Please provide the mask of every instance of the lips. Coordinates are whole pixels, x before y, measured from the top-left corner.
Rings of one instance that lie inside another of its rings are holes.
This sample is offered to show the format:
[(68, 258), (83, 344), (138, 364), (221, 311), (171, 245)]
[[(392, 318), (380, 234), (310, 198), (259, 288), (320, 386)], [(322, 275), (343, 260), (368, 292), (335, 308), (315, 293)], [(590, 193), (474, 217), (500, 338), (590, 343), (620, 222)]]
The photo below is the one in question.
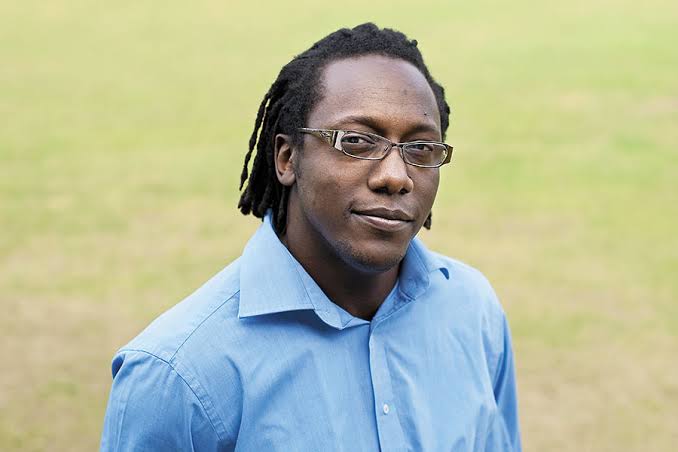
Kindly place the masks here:
[(352, 210), (352, 214), (360, 221), (367, 224), (372, 227), (382, 231), (393, 232), (408, 228), (414, 220), (413, 216), (401, 210), (378, 207), (374, 208), (356, 209)]

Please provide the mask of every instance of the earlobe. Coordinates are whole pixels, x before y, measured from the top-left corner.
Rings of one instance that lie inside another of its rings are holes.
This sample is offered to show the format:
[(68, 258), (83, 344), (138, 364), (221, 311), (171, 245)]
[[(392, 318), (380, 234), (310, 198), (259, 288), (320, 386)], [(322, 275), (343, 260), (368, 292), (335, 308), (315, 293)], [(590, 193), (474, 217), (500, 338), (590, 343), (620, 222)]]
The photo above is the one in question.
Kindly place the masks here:
[(296, 155), (295, 149), (292, 145), (292, 140), (291, 136), (283, 134), (279, 134), (275, 136), (274, 149), (274, 158), (277, 180), (284, 186), (290, 187), (294, 184), (296, 177), (294, 163), (294, 159)]

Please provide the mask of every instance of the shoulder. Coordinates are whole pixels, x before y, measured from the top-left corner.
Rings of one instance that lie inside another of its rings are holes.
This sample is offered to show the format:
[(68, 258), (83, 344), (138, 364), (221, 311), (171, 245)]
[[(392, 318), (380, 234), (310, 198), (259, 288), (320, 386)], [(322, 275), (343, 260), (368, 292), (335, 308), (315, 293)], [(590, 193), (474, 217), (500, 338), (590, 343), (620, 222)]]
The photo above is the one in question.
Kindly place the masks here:
[[(114, 413), (127, 410), (129, 406), (140, 406), (138, 410), (117, 424), (111, 424), (109, 430), (115, 432), (123, 428), (128, 429), (128, 424), (145, 415), (146, 410), (156, 410), (154, 416), (163, 421), (158, 428), (165, 432), (177, 429), (184, 431), (199, 429), (206, 434), (213, 432), (222, 440), (229, 441), (236, 435), (241, 395), (237, 368), (227, 362), (240, 341), (232, 333), (238, 330), (238, 315), (240, 263), (237, 259), (193, 293), (157, 318), (141, 333), (118, 351), (112, 362), (113, 383), (108, 411)], [(190, 424), (187, 412), (205, 420), (199, 425)], [(222, 405), (230, 407), (230, 411), (222, 410)], [(221, 404), (214, 402), (218, 396)]]
[(209, 400), (195, 390), (183, 376), (169, 363), (147, 352), (129, 351), (120, 353), (114, 361), (114, 379), (106, 412), (101, 440), (101, 450), (180, 450), (189, 442), (201, 450), (212, 450), (215, 444), (225, 445), (232, 442), (222, 418), (215, 411)]
[(486, 276), (479, 270), (464, 262), (432, 251), (428, 251), (431, 260), (437, 263), (444, 275), (447, 282), (443, 284), (445, 290), (452, 291), (473, 304), (474, 307), (489, 315), (503, 317), (504, 311), (492, 285)]
[(190, 346), (190, 338), (208, 326), (216, 318), (232, 317), (237, 318), (237, 309), (239, 290), (240, 261), (236, 259), (190, 295), (157, 318), (136, 337), (120, 349), (119, 353), (135, 351), (154, 356), (161, 360), (169, 363), (173, 362), (177, 354), (183, 347)]
[(482, 346), (488, 359), (489, 369), (494, 369), (505, 348), (505, 336), (507, 332), (507, 323), (506, 314), (488, 278), (479, 270), (459, 260), (437, 253), (429, 251), (431, 260), (437, 262), (441, 272), (446, 271), (446, 277), (436, 278), (432, 285), (436, 295), (441, 301), (438, 305), (442, 311), (447, 313), (445, 318), (455, 322), (455, 327), (467, 332), (467, 337), (475, 337), (481, 340)]
[(449, 281), (456, 290), (457, 296), (455, 301), (463, 304), (466, 312), (471, 313), (467, 320), (476, 327), (481, 339), (489, 375), (495, 382), (505, 360), (512, 360), (512, 354), (510, 333), (506, 314), (489, 280), (477, 269), (456, 259), (434, 253), (436, 257), (446, 264), (449, 272)]

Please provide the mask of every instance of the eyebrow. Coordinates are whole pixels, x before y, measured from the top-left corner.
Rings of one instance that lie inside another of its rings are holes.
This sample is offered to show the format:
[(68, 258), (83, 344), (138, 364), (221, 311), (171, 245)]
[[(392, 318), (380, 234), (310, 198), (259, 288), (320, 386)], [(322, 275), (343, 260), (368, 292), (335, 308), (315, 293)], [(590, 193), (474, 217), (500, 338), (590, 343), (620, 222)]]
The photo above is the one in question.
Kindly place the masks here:
[[(340, 118), (336, 124), (357, 123), (368, 127), (375, 131), (378, 134), (384, 134), (385, 132), (384, 122), (381, 120), (372, 116), (366, 115), (351, 115)], [(410, 135), (422, 132), (430, 132), (439, 135), (441, 134), (437, 126), (432, 122), (418, 122), (407, 130), (407, 135)]]

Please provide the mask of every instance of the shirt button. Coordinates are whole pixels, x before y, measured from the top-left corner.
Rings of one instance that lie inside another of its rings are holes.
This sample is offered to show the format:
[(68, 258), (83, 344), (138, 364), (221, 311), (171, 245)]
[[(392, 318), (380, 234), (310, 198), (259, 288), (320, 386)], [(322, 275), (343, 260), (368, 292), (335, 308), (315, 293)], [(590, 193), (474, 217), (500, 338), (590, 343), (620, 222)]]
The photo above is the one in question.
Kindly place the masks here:
[(384, 404), (383, 407), (383, 413), (387, 415), (388, 413), (389, 415), (390, 409), (390, 408), (388, 404)]

